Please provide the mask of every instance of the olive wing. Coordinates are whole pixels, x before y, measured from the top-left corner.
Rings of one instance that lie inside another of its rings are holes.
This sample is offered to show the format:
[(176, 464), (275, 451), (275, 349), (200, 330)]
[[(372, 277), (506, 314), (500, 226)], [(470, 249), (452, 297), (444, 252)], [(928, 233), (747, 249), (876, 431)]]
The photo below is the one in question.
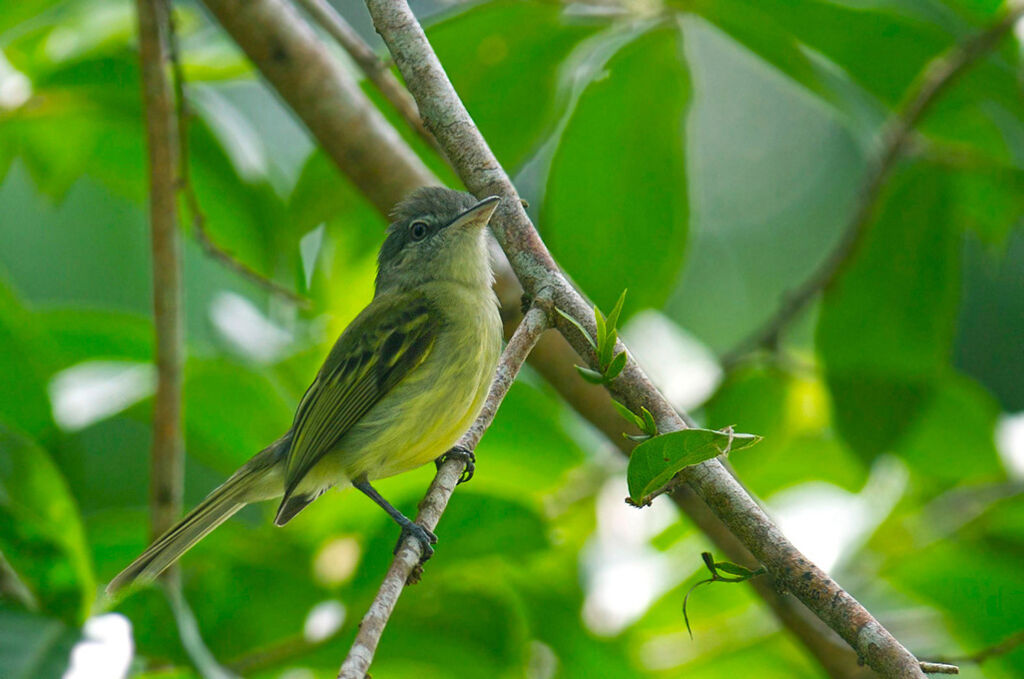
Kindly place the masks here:
[(434, 345), (441, 323), (440, 315), (422, 294), (404, 294), (378, 298), (353, 321), (338, 340), (317, 376), (299, 404), (293, 426), (294, 438), (288, 454), (285, 493), (286, 500), (304, 476), (358, 421), (398, 383), (425, 360)]

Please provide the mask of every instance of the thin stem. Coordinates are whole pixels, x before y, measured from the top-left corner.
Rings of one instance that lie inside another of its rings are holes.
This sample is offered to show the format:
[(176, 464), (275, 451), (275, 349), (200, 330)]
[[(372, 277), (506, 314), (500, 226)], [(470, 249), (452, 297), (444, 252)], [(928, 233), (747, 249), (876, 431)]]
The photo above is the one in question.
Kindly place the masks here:
[(965, 42), (954, 46), (928, 63), (909, 88), (903, 102), (884, 125), (880, 134), (881, 146), (867, 167), (853, 212), (837, 244), (815, 271), (797, 288), (785, 294), (783, 302), (771, 318), (722, 357), (722, 364), (733, 366), (747, 353), (762, 347), (773, 348), (778, 344), (781, 333), (821, 292), (829, 288), (842, 273), (847, 263), (858, 250), (871, 224), (878, 199), (887, 178), (914, 139), (914, 130), (944, 93), (962, 76), (998, 45), (1024, 13), (1024, 3), (1018, 2), (1010, 6), (1000, 19)]
[[(360, 624), (358, 633), (339, 671), (338, 679), (363, 679), (366, 675), (381, 637), (402, 590), (411, 578), (418, 579), (418, 570), (421, 554), (420, 543), (414, 539), (406, 539), (396, 555), (374, 599)], [(481, 413), (456, 445), (470, 451), (474, 450), (486, 429), (490, 426), (497, 411), (520, 369), (543, 332), (550, 327), (550, 305), (539, 301), (527, 313), (506, 346), (498, 365), (491, 387)], [(462, 460), (451, 458), (442, 463), (420, 506), (416, 522), (431, 531), (435, 529), (462, 474), (464, 467)]]
[(443, 157), (443, 152), (434, 137), (424, 126), (414, 100), (388, 67), (345, 19), (325, 0), (295, 0), (349, 55), (381, 93), (402, 116), (410, 127), (429, 145)]
[(166, 60), (167, 46), (168, 6), (161, 0), (137, 0), (140, 59), (148, 154), (149, 198), (153, 276), (153, 287), (157, 384), (154, 402), (150, 497), (152, 536), (158, 536), (173, 524), (181, 510), (183, 487), (182, 387), (183, 349), (182, 266), (176, 200), (178, 139), (172, 88), (168, 77)]

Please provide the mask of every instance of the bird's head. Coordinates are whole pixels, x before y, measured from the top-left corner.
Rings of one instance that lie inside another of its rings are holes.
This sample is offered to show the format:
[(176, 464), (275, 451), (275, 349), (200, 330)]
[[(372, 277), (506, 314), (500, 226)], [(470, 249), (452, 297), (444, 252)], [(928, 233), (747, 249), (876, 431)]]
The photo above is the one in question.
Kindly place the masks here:
[(417, 189), (392, 210), (392, 221), (379, 254), (376, 292), (409, 290), (433, 281), (451, 281), (473, 286), (491, 287), (492, 276), (485, 237), (486, 227), (499, 202), (499, 197), (492, 196), (479, 201), (470, 194), (439, 187)]

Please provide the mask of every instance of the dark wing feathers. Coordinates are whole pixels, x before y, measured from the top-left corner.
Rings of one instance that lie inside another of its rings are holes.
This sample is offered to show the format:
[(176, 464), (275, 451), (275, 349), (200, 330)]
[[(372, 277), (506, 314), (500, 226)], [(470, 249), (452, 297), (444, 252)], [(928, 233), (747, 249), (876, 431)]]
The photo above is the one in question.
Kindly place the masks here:
[(410, 293), (377, 298), (342, 334), (313, 383), (300, 402), (293, 425), (294, 439), (288, 455), (285, 501), (308, 471), (387, 393), (426, 358), (438, 334), (442, 318), (422, 294)]

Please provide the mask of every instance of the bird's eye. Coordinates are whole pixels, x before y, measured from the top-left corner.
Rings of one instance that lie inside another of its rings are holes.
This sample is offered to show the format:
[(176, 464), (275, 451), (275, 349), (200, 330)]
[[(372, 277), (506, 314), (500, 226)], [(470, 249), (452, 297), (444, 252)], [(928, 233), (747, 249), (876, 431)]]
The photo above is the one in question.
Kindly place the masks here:
[(413, 240), (419, 241), (425, 238), (428, 232), (428, 227), (427, 223), (421, 220), (417, 220), (410, 224), (410, 233)]

